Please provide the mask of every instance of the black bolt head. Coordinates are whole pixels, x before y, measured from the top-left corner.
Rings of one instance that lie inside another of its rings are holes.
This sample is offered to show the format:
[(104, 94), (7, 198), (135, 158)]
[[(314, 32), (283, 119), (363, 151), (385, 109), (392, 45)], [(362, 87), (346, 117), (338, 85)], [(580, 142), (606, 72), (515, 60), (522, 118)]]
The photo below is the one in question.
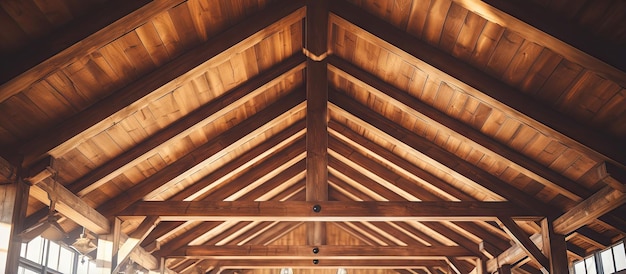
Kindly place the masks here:
[(314, 205), (313, 207), (313, 211), (317, 213), (319, 213), (321, 210), (321, 206), (319, 205)]
[(313, 264), (317, 264), (315, 265), (319, 264), (319, 260), (318, 259), (314, 259), (313, 262)]
[(318, 247), (314, 247), (312, 250), (313, 253), (315, 254), (319, 253), (319, 248)]

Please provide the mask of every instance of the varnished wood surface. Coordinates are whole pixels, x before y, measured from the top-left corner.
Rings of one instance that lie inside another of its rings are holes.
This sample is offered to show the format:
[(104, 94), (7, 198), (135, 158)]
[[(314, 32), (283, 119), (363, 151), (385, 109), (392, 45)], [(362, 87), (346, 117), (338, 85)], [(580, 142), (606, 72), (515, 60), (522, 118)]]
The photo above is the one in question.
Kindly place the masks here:
[[(624, 238), (623, 195), (615, 189), (598, 201), (593, 193), (624, 187), (619, 178), (602, 172), (604, 161), (620, 170), (624, 164), (623, 141), (626, 136), (625, 76), (616, 60), (593, 59), (603, 45), (611, 46), (601, 53), (612, 55), (624, 40), (622, 4), (587, 0), (518, 2), (512, 9), (496, 10), (503, 1), (443, 0), (359, 0), (318, 2), (257, 0), (251, 1), (193, 0), (126, 3), (116, 14), (96, 7), (117, 1), (92, 0), (86, 1), (0, 1), (0, 55), (9, 56), (0, 91), (0, 152), (14, 166), (23, 155), (25, 168), (48, 153), (55, 158), (56, 179), (84, 203), (84, 209), (96, 209), (110, 217), (134, 203), (268, 204), (314, 201), (351, 205), (355, 203), (432, 203), (464, 205), (508, 201), (508, 214), (530, 211), (576, 219), (569, 227), (556, 223), (566, 233), (569, 263)], [(544, 233), (536, 223), (516, 219), (516, 234), (506, 234), (495, 222), (499, 210), (436, 207), (429, 219), (417, 221), (405, 207), (337, 208), (332, 222), (317, 222), (306, 232), (308, 217), (289, 221), (276, 205), (272, 214), (249, 216), (263, 219), (194, 220), (162, 221), (149, 233), (142, 233), (140, 246), (157, 256), (179, 255), (189, 246), (205, 246), (211, 253), (223, 247), (233, 256), (222, 272), (269, 273), (289, 265), (283, 260), (263, 260), (263, 252), (287, 245), (303, 247), (309, 243), (326, 243), (339, 255), (356, 254), (359, 246), (405, 250), (426, 248), (453, 249), (467, 255), (520, 260), (520, 273), (537, 273), (539, 264), (511, 245), (516, 235)], [(293, 263), (294, 273), (335, 273), (338, 267), (350, 268), (348, 273), (467, 273), (480, 264), (458, 255), (406, 263), (402, 260), (386, 263), (371, 250), (371, 261), (326, 261), (316, 268), (309, 259)], [(167, 260), (166, 267), (181, 273), (216, 271), (224, 265), (211, 258), (189, 256)], [(46, 215), (46, 205), (31, 198), (26, 211), (28, 224), (35, 224)], [(555, 16), (543, 20), (530, 14), (520, 20), (514, 14), (532, 6), (542, 7), (539, 13)], [(125, 218), (122, 226), (129, 235), (142, 230), (141, 218)], [(78, 229), (77, 224), (64, 217), (61, 225), (68, 230)], [(574, 42), (598, 36), (589, 47)], [(344, 211), (360, 211), (358, 221)], [(257, 250), (249, 254), (239, 249), (246, 245)], [(450, 212), (467, 213), (462, 222)], [(23, 57), (32, 48), (45, 49)], [(579, 217), (587, 209), (595, 214)], [(293, 255), (282, 249), (280, 256)], [(493, 259), (485, 267), (493, 270)]]

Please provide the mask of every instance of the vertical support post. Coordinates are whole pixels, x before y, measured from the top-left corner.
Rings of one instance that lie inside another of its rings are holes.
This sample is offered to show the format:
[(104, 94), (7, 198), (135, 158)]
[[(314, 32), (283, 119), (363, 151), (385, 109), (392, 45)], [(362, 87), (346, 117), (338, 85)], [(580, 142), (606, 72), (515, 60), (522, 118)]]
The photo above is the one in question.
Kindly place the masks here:
[(13, 184), (0, 185), (0, 273), (17, 273), (21, 248), (21, 240), (18, 234), (22, 231), (24, 222), (26, 215), (26, 210), (28, 202), (29, 185), (25, 183), (18, 177)]
[[(306, 124), (307, 128), (306, 139), (307, 154), (306, 163), (307, 168), (306, 179), (306, 201), (328, 201), (328, 131), (327, 127), (328, 123), (328, 83), (326, 54), (327, 48), (328, 0), (307, 0), (307, 8), (305, 32), (306, 36), (305, 47), (305, 54), (307, 55), (306, 82), (307, 108)], [(326, 241), (326, 227), (324, 222), (308, 222), (307, 227), (307, 244), (312, 245), (323, 245)]]
[(121, 229), (121, 223), (119, 219), (115, 218), (112, 223), (111, 233), (106, 235), (100, 235), (98, 239), (98, 245), (96, 259), (96, 266), (98, 274), (110, 274), (117, 265), (117, 261), (116, 254), (119, 248), (120, 235)]
[(541, 222), (543, 250), (542, 251), (549, 261), (550, 267), (549, 273), (554, 274), (568, 274), (569, 272), (567, 256), (567, 247), (565, 237), (564, 235), (557, 234), (554, 230), (553, 222), (551, 222), (548, 218), (544, 218)]
[(476, 260), (476, 269), (475, 274), (488, 274), (487, 269), (487, 262), (488, 258), (484, 257), (482, 257), (477, 259)]

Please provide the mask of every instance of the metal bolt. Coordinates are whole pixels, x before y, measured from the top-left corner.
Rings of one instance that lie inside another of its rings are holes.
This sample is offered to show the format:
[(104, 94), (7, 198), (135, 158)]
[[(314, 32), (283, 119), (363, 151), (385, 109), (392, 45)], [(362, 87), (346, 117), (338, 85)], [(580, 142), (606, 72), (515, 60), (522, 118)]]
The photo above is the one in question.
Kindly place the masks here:
[(321, 206), (319, 205), (314, 205), (313, 207), (313, 211), (317, 213), (319, 213), (321, 210)]

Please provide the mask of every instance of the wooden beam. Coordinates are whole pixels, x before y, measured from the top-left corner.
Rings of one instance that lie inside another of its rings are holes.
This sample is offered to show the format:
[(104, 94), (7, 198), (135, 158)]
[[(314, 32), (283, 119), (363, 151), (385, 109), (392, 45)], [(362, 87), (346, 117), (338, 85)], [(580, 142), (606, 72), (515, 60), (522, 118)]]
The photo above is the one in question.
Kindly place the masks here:
[(470, 273), (472, 269), (468, 269), (468, 268), (465, 263), (460, 260), (456, 258), (458, 256), (451, 255), (447, 257), (446, 258), (446, 262), (447, 261), (450, 268), (457, 274), (465, 274)]
[(117, 263), (117, 267), (114, 268), (113, 273), (117, 273), (121, 270), (120, 266), (124, 265), (129, 261), (130, 255), (135, 249), (140, 248), (140, 244), (158, 224), (160, 221), (158, 216), (147, 216), (142, 222), (127, 238), (119, 248), (115, 255)]
[(228, 177), (232, 176), (238, 172), (255, 164), (278, 147), (291, 142), (303, 135), (305, 130), (305, 121), (298, 121), (286, 129), (278, 133), (266, 141), (258, 145), (236, 158), (226, 164), (215, 171), (207, 175), (193, 184), (187, 187), (170, 198), (170, 200), (197, 200), (205, 195), (206, 189), (214, 186), (220, 183)]
[(539, 212), (543, 215), (555, 215), (554, 208), (549, 207), (534, 197), (512, 186), (484, 170), (483, 170), (425, 139), (406, 129), (398, 126), (392, 121), (381, 115), (374, 112), (347, 96), (337, 91), (329, 92), (330, 103), (334, 104), (330, 106), (331, 110), (336, 111), (347, 117), (353, 122), (357, 123), (365, 127), (373, 133), (391, 139), (399, 140), (398, 144), (415, 152), (432, 164), (444, 170), (450, 174), (454, 174), (460, 177), (464, 177), (494, 193), (522, 207), (527, 207), (532, 210)]
[(233, 26), (229, 30), (217, 35), (197, 47), (190, 50), (156, 70), (133, 82), (96, 103), (82, 112), (66, 120), (54, 128), (43, 131), (40, 135), (20, 146), (19, 150), (25, 157), (25, 161), (27, 165), (43, 155), (48, 154), (63, 154), (84, 140), (101, 132), (112, 124), (117, 123), (131, 113), (140, 109), (159, 97), (201, 74), (205, 73), (207, 67), (217, 62), (224, 61), (232, 53), (240, 51), (253, 44), (266, 38), (267, 33), (277, 32), (289, 25), (299, 21), (304, 17), (304, 0), (282, 1), (268, 8), (266, 12), (260, 12)]
[(483, 240), (479, 244), (479, 251), (485, 256), (491, 259), (497, 256), (502, 253), (502, 250), (496, 247), (490, 243)]
[[(389, 202), (339, 202), (329, 201), (301, 202), (297, 201), (283, 202), (267, 201), (263, 202), (245, 201), (139, 201), (119, 213), (119, 216), (136, 216), (159, 215), (165, 221), (180, 220), (202, 220), (273, 221), (395, 221), (418, 220), (422, 221), (457, 220), (494, 220), (498, 216), (505, 216), (538, 220), (536, 213), (524, 209), (511, 202)], [(312, 209), (317, 205), (321, 207), (320, 212), (316, 212)]]
[(108, 234), (111, 230), (110, 223), (106, 217), (101, 214), (80, 198), (75, 195), (63, 186), (54, 180), (54, 178), (49, 177), (34, 185), (30, 189), (30, 196), (49, 206), (50, 204), (48, 193), (56, 200), (55, 209), (64, 216), (68, 218), (76, 223), (97, 234)]
[(626, 163), (626, 155), (619, 149), (624, 147), (623, 142), (618, 139), (587, 128), (553, 109), (542, 107), (536, 107), (539, 103), (527, 95), (509, 86), (501, 81), (442, 51), (433, 47), (384, 21), (345, 1), (332, 1), (330, 5), (331, 14), (330, 19), (331, 23), (340, 25), (347, 28), (377, 45), (390, 49), (402, 57), (407, 58), (426, 68), (430, 67), (437, 71), (444, 72), (439, 75), (445, 81), (455, 85), (492, 104), (504, 104), (505, 110), (530, 125), (542, 131), (553, 133), (566, 145), (601, 159), (609, 158), (621, 163)]
[[(327, 102), (328, 96), (327, 60), (324, 60), (327, 49), (328, 0), (306, 0), (307, 12), (305, 24), (305, 52), (308, 56), (306, 74), (307, 112), (306, 119), (307, 128), (306, 139), (306, 201), (328, 201), (328, 155), (327, 151), (328, 141), (328, 132), (327, 128), (328, 114)], [(326, 243), (326, 225), (318, 222), (308, 222), (307, 227), (307, 244), (321, 245)]]
[(9, 184), (11, 184), (15, 182), (17, 178), (17, 168), (2, 157), (0, 155), (0, 185)]
[[(302, 103), (304, 99), (304, 93), (297, 90), (282, 99), (262, 110), (199, 147), (156, 173), (117, 196), (109, 200), (97, 209), (106, 216), (113, 216), (131, 204), (142, 199), (146, 195), (161, 186), (176, 178), (181, 178), (194, 172), (205, 164), (212, 162), (214, 157), (221, 151), (230, 147), (236, 147), (248, 141), (245, 137), (255, 136), (259, 134), (279, 122), (293, 111), (298, 111), (303, 108)], [(145, 216), (154, 214), (142, 214)]]
[(569, 274), (569, 262), (567, 256), (567, 247), (565, 237), (566, 236), (555, 233), (553, 223), (548, 220), (548, 218), (544, 218), (541, 222), (541, 230), (543, 247), (542, 251), (549, 260), (550, 265), (549, 268), (549, 273), (554, 274)]
[(352, 269), (385, 269), (408, 268), (413, 268), (422, 266), (441, 267), (446, 267), (447, 263), (443, 260), (361, 260), (343, 260), (327, 259), (319, 260), (318, 264), (314, 264), (312, 259), (306, 260), (226, 260), (220, 261), (220, 265), (221, 269), (256, 269), (279, 268), (285, 267), (298, 268), (327, 269), (345, 268)]
[[(605, 214), (612, 209), (626, 202), (626, 196), (622, 191), (614, 189), (610, 186), (606, 186), (588, 198), (571, 209), (553, 222), (554, 232), (561, 235), (569, 234), (582, 226), (588, 224), (597, 218)], [(514, 263), (524, 258), (526, 254), (520, 246), (517, 244), (506, 250), (496, 258), (492, 259), (487, 263), (488, 271), (492, 273), (496, 269), (498, 264), (509, 263)], [(534, 242), (536, 246), (543, 246), (542, 235), (539, 233), (531, 236), (530, 239)]]
[(161, 257), (168, 257), (173, 252), (178, 249), (187, 245), (192, 241), (222, 224), (224, 222), (215, 221), (209, 222), (203, 222), (167, 241), (167, 243), (161, 245), (161, 247), (155, 254), (156, 256)]
[(454, 2), (494, 23), (498, 24), (552, 50), (568, 59), (577, 63), (623, 86), (626, 85), (624, 70), (626, 72), (626, 53), (616, 44), (608, 41), (587, 30), (570, 19), (560, 16), (533, 2), (521, 1), (489, 0), (482, 1), (472, 0), (455, 0)]
[(348, 78), (353, 82), (359, 82), (374, 89), (372, 92), (393, 102), (394, 105), (402, 106), (405, 111), (427, 121), (436, 126), (439, 130), (466, 142), (476, 149), (486, 151), (492, 151), (488, 155), (493, 157), (520, 171), (530, 178), (549, 187), (554, 188), (561, 194), (574, 201), (579, 201), (593, 194), (579, 184), (548, 168), (527, 156), (499, 142), (494, 142), (492, 137), (487, 136), (478, 130), (450, 116), (421, 101), (408, 93), (389, 84), (368, 72), (332, 54), (328, 59), (330, 66), (329, 70)]
[(52, 73), (59, 68), (63, 68), (76, 61), (83, 56), (87, 56), (118, 38), (122, 34), (130, 32), (149, 21), (156, 15), (184, 2), (180, 0), (162, 1), (149, 1), (145, 0), (137, 1), (114, 0), (95, 9), (87, 15), (75, 20), (37, 42), (15, 54), (6, 56), (0, 75), (0, 80), (3, 84), (0, 88), (0, 102), (1, 102), (25, 89), (34, 82)]
[(537, 262), (542, 266), (542, 271), (547, 274), (550, 267), (550, 262), (546, 256), (542, 252), (530, 239), (528, 235), (516, 224), (514, 220), (510, 218), (500, 217), (498, 219), (501, 224), (501, 226), (507, 233), (515, 243), (525, 251), (527, 255)]
[[(261, 245), (223, 246), (198, 245), (196, 246), (188, 246), (171, 253), (167, 257), (176, 257), (197, 258), (221, 260), (260, 259), (311, 259), (364, 260), (368, 259), (377, 260), (414, 260), (437, 259), (444, 259), (448, 256), (461, 257), (473, 257), (474, 255), (466, 249), (461, 247), (448, 246), (428, 247), (392, 246), (357, 246), (343, 245), (339, 246), (335, 245), (308, 245), (304, 246), (292, 245), (273, 245), (269, 246)], [(313, 248), (318, 248), (318, 253), (313, 253)]]
[(15, 181), (11, 184), (6, 184), (0, 185), (0, 239), (0, 273), (18, 273), (18, 268), (20, 259), (22, 240), (19, 235), (24, 228), (24, 224), (29, 197), (29, 185), (21, 180), (16, 176)]
[(430, 173), (425, 171), (399, 156), (379, 145), (369, 140), (345, 126), (334, 120), (329, 120), (329, 132), (334, 139), (340, 140), (344, 143), (348, 141), (355, 143), (369, 151), (374, 155), (378, 155), (382, 159), (387, 162), (388, 165), (396, 166), (398, 170), (403, 171), (404, 175), (409, 176), (416, 180), (425, 184), (429, 184), (449, 195), (450, 199), (461, 200), (476, 200), (471, 196)]
[(262, 92), (265, 87), (284, 77), (304, 68), (305, 55), (296, 54), (263, 73), (249, 80), (230, 91), (206, 104), (189, 114), (173, 123), (166, 128), (149, 137), (134, 147), (95, 169), (66, 187), (79, 196), (83, 196), (121, 174), (127, 167), (135, 165), (145, 160), (164, 143), (171, 139), (186, 135), (194, 129), (207, 124), (236, 106), (240, 105)]
[[(305, 141), (303, 137), (295, 140), (290, 144), (275, 151), (261, 162), (253, 165), (235, 178), (226, 179), (219, 185), (212, 184), (211, 190), (195, 199), (197, 201), (201, 200), (208, 201), (223, 201), (241, 200), (240, 196), (251, 193), (256, 193), (262, 195), (268, 193), (258, 193), (257, 189), (261, 188), (265, 184), (258, 185), (269, 177), (273, 177), (290, 168), (300, 162), (303, 162), (305, 157)], [(304, 167), (297, 167), (296, 169), (304, 170)], [(258, 196), (250, 200), (257, 200)], [(169, 200), (175, 201), (174, 198)]]
[(591, 223), (592, 221), (618, 207), (626, 202), (626, 194), (620, 190), (617, 190), (610, 186), (606, 186), (587, 199), (580, 203), (558, 218), (554, 222), (554, 229), (557, 234), (566, 235), (573, 232), (584, 225)]

